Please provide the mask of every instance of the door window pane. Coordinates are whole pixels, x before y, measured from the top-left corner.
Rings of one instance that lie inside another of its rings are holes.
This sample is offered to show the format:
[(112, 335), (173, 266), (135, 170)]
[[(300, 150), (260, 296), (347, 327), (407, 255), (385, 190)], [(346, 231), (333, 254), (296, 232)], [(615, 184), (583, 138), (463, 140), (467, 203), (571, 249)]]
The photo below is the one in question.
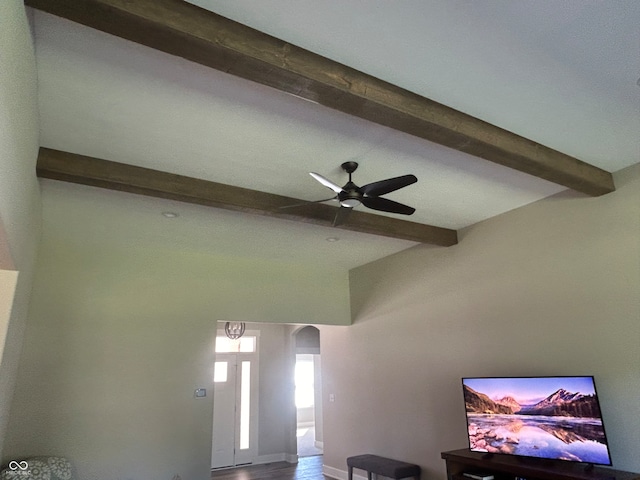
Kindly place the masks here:
[(218, 361), (220, 362), (215, 362), (214, 367), (214, 383), (222, 383), (227, 382), (228, 362), (224, 361)]
[(250, 414), (250, 368), (250, 361), (242, 361), (241, 366), (241, 382), (240, 429), (240, 449), (248, 449), (250, 446), (249, 438)]
[(217, 336), (215, 344), (215, 353), (251, 353), (255, 352), (256, 340), (256, 336), (249, 336), (245, 335), (239, 339), (233, 340), (225, 336)]

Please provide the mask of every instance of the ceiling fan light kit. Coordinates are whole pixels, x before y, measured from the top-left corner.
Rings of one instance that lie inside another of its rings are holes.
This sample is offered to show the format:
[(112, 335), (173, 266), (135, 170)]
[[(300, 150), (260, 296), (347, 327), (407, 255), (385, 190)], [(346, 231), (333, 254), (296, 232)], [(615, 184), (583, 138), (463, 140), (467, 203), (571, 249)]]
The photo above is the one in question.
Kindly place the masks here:
[(380, 196), (397, 190), (417, 182), (417, 178), (413, 175), (405, 175), (375, 182), (359, 187), (352, 180), (352, 174), (358, 167), (358, 163), (353, 161), (343, 162), (341, 167), (349, 176), (348, 182), (342, 187), (314, 172), (310, 172), (311, 176), (324, 186), (334, 191), (338, 195), (330, 200), (337, 199), (341, 205), (333, 221), (333, 227), (342, 224), (346, 219), (351, 210), (361, 204), (370, 209), (392, 213), (410, 215), (415, 212), (415, 208), (384, 198)]
[(362, 203), (356, 198), (344, 198), (346, 199), (341, 199), (340, 202), (341, 206), (349, 208), (354, 208), (360, 205)]

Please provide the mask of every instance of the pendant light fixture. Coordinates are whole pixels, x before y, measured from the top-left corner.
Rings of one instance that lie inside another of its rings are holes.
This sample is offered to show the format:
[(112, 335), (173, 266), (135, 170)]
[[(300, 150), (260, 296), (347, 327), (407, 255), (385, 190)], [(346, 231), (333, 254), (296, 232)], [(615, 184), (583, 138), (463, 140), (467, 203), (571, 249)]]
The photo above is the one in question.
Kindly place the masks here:
[(226, 322), (224, 327), (225, 333), (227, 337), (233, 340), (239, 339), (244, 334), (245, 330), (245, 322)]

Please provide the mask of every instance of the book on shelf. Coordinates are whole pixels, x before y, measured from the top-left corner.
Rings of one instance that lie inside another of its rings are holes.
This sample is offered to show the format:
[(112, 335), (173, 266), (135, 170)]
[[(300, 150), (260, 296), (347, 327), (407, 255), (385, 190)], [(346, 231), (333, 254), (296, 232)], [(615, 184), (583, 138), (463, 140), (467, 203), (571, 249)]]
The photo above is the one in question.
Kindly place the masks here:
[(474, 480), (494, 480), (494, 475), (489, 473), (483, 472), (465, 472), (464, 471), (463, 476), (470, 478)]

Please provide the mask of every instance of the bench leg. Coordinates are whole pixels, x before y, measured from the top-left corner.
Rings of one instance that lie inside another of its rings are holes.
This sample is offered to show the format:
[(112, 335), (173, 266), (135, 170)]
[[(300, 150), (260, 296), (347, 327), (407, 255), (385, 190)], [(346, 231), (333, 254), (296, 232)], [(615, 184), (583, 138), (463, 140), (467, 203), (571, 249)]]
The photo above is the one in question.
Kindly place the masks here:
[(348, 471), (348, 480), (353, 480), (353, 467), (349, 466)]
[(368, 480), (372, 480), (372, 472), (369, 471), (367, 472), (368, 476)]

